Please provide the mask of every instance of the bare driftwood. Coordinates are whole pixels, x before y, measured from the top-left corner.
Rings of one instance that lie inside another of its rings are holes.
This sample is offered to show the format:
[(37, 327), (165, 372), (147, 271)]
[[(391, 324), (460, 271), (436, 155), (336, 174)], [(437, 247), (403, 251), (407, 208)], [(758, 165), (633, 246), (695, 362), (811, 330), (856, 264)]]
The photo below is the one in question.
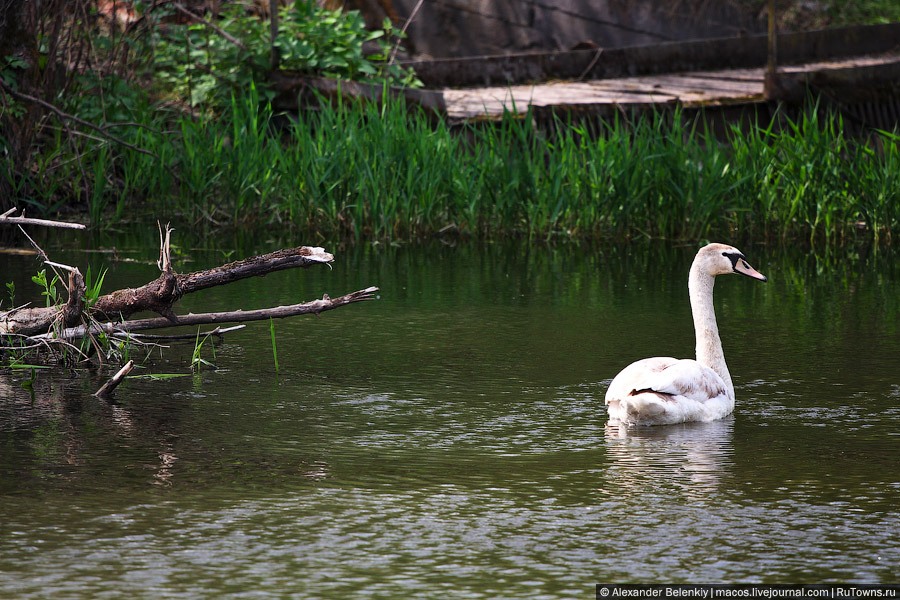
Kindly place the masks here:
[[(180, 326), (237, 322), (289, 317), (304, 314), (316, 314), (350, 304), (375, 298), (379, 288), (371, 287), (334, 298), (326, 295), (321, 299), (294, 305), (247, 311), (240, 310), (215, 313), (176, 315), (173, 308), (176, 302), (186, 294), (243, 279), (292, 268), (307, 268), (314, 265), (331, 263), (334, 257), (322, 248), (303, 246), (285, 249), (262, 255), (248, 258), (210, 269), (187, 274), (178, 274), (173, 270), (170, 256), (171, 227), (160, 226), (160, 277), (140, 287), (118, 290), (100, 297), (87, 309), (84, 304), (85, 282), (78, 269), (50, 262), (41, 249), (37, 248), (46, 263), (69, 271), (68, 300), (65, 304), (44, 308), (17, 308), (0, 314), (0, 335), (15, 336), (29, 343), (76, 339), (102, 332), (120, 337), (134, 331)], [(133, 314), (145, 311), (156, 312), (160, 317), (128, 321)]]
[(193, 332), (181, 334), (172, 333), (159, 335), (151, 334), (138, 334), (133, 331), (114, 331), (110, 323), (108, 328), (113, 331), (110, 335), (118, 339), (130, 340), (145, 343), (151, 343), (188, 340), (193, 341), (198, 338), (204, 338), (212, 336), (222, 337), (227, 333), (243, 329), (247, 326), (245, 324), (237, 325), (230, 327), (224, 327), (218, 326), (211, 330), (203, 332)]
[(167, 258), (161, 259), (163, 273), (156, 280), (138, 288), (119, 290), (100, 297), (91, 309), (98, 319), (124, 320), (139, 311), (151, 311), (170, 318), (176, 318), (172, 310), (172, 305), (183, 296), (197, 291), (243, 279), (292, 268), (307, 268), (314, 265), (331, 263), (334, 256), (319, 247), (300, 246), (245, 259), (210, 269), (182, 275), (173, 272)]
[(95, 393), (95, 396), (103, 398), (110, 395), (115, 389), (134, 368), (134, 360), (129, 360), (120, 370)]
[(24, 211), (18, 216), (11, 216), (16, 212), (17, 208), (12, 208), (0, 215), (0, 224), (35, 225), (59, 228), (77, 229), (82, 230), (86, 229), (85, 224), (73, 223), (47, 220), (43, 219), (25, 218)]
[(64, 339), (77, 339), (90, 334), (105, 333), (109, 335), (154, 329), (182, 326), (193, 326), (229, 322), (227, 323), (267, 320), (271, 318), (283, 318), (307, 314), (317, 314), (353, 303), (375, 299), (379, 288), (370, 287), (335, 298), (326, 295), (321, 299), (298, 304), (246, 311), (241, 310), (211, 313), (188, 314), (180, 316), (151, 318), (117, 322), (94, 323), (89, 326), (83, 325), (51, 333), (29, 336), (30, 340), (41, 341), (59, 338)]

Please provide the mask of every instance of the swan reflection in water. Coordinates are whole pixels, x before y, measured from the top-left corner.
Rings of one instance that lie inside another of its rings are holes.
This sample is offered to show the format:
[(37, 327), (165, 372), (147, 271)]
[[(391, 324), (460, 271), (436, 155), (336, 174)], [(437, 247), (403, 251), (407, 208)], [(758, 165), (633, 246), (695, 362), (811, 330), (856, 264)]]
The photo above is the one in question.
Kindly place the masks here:
[(733, 471), (734, 460), (734, 417), (729, 417), (718, 421), (653, 427), (629, 427), (613, 422), (606, 424), (605, 435), (611, 495), (621, 496), (623, 489), (641, 493), (667, 493), (680, 492), (689, 497), (707, 497), (709, 493), (720, 490), (723, 483)]

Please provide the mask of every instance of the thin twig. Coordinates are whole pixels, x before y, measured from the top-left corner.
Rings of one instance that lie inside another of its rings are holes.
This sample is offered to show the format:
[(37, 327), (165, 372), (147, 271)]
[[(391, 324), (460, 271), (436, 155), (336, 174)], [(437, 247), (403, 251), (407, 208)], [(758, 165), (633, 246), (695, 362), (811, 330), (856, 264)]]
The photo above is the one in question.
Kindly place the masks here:
[(25, 101), (31, 102), (43, 107), (52, 112), (62, 119), (68, 120), (93, 130), (99, 133), (107, 139), (121, 145), (134, 151), (142, 153), (155, 158), (159, 158), (156, 154), (148, 150), (136, 146), (122, 139), (107, 132), (105, 128), (91, 123), (76, 116), (65, 112), (54, 105), (39, 98), (14, 90), (0, 78), (0, 87), (12, 96)]
[(244, 43), (213, 23), (190, 11), (180, 4), (178, 3), (173, 3), (172, 6), (177, 10), (182, 13), (212, 29), (226, 40), (243, 50), (247, 49)]
[(49, 349), (50, 343), (58, 344), (67, 348), (72, 352), (80, 356), (80, 360), (84, 361), (89, 359), (89, 356), (78, 347), (68, 341), (64, 339), (56, 339), (53, 338), (45, 340)]
[(157, 221), (160, 239), (160, 254), (157, 264), (161, 272), (165, 274), (170, 273), (172, 270), (170, 252), (171, 253), (170, 247), (171, 233), (174, 230), (168, 222), (164, 229), (160, 221)]
[(0, 224), (12, 224), (25, 225), (23, 224), (51, 227), (83, 230), (87, 227), (82, 224), (31, 218), (27, 218), (21, 215), (17, 217), (8, 216), (17, 210), (15, 207), (0, 216)]
[(582, 81), (593, 69), (597, 63), (600, 57), (603, 52), (603, 47), (596, 49), (596, 52), (588, 66), (584, 69), (580, 76), (577, 79), (577, 81)]
[(418, 1), (401, 29), (396, 43), (392, 51), (387, 65), (393, 64), (399, 49), (400, 44), (409, 26), (415, 17), (417, 13), (423, 4), (424, 0), (418, 0)]
[[(135, 341), (144, 343), (143, 340), (171, 341), (190, 340), (195, 340), (198, 334), (196, 333), (164, 335), (142, 334), (131, 332), (116, 332), (112, 334), (113, 338), (129, 341)], [(216, 336), (221, 336), (227, 333), (246, 328), (246, 325), (243, 324), (230, 327), (217, 327), (210, 331), (198, 333), (201, 337)]]
[[(26, 308), (32, 304), (29, 302), (24, 304), (17, 307), (13, 307), (9, 310), (0, 312), (0, 320), (16, 312)], [(11, 334), (14, 335), (19, 335), (17, 334)]]
[(72, 272), (77, 270), (78, 268), (67, 265), (50, 261), (44, 261), (48, 266), (60, 268), (68, 272)]
[(37, 243), (34, 239), (26, 233), (20, 224), (19, 228), (21, 232), (29, 241), (38, 253), (41, 258), (42, 263), (50, 266), (56, 276), (62, 281), (63, 279), (62, 275), (56, 268), (61, 268), (70, 273), (79, 271), (75, 268), (57, 263), (51, 261), (46, 253)]
[(23, 228), (19, 225), (20, 232), (25, 236), (38, 253), (43, 263), (44, 262), (50, 262), (49, 257), (39, 245), (28, 234)]

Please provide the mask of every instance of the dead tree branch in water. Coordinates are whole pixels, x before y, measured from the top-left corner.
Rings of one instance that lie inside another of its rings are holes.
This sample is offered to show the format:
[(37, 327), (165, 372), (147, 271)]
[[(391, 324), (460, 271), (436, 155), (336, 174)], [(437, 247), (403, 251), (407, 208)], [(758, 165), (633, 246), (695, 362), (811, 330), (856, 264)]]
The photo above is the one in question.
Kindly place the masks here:
[[(370, 287), (334, 298), (324, 295), (321, 299), (292, 305), (252, 310), (237, 310), (213, 313), (178, 315), (173, 311), (175, 303), (187, 294), (251, 277), (256, 277), (283, 270), (331, 263), (335, 257), (322, 248), (305, 246), (283, 249), (204, 270), (181, 275), (174, 271), (170, 257), (171, 227), (160, 225), (160, 255), (158, 264), (162, 273), (157, 279), (137, 288), (121, 289), (99, 297), (89, 306), (84, 302), (85, 282), (77, 268), (65, 267), (69, 272), (68, 301), (64, 304), (43, 308), (16, 308), (0, 314), (0, 335), (21, 341), (23, 346), (38, 343), (70, 341), (103, 333), (121, 338), (134, 331), (206, 324), (234, 323), (319, 313), (358, 302), (375, 299), (378, 287)], [(133, 320), (128, 320), (133, 314), (146, 311), (157, 313), (161, 317)], [(44, 264), (51, 264), (44, 254)]]
[(94, 394), (96, 396), (101, 398), (108, 397), (133, 369), (134, 367), (134, 360), (130, 360)]
[(122, 289), (100, 297), (92, 308), (93, 315), (102, 320), (123, 320), (140, 311), (152, 311), (169, 319), (171, 327), (177, 318), (172, 309), (174, 303), (187, 294), (251, 277), (266, 275), (277, 271), (294, 268), (307, 268), (319, 264), (327, 264), (333, 262), (333, 256), (319, 247), (300, 246), (295, 248), (283, 249), (270, 253), (245, 259), (210, 269), (187, 274), (176, 274), (171, 268), (166, 249), (161, 260), (162, 272), (159, 278), (138, 288)]
[(23, 210), (19, 216), (13, 216), (17, 209), (13, 207), (0, 215), (0, 225), (5, 224), (28, 225), (34, 225), (58, 228), (63, 228), (85, 230), (86, 226), (82, 224), (48, 220), (44, 219), (26, 218)]
[(307, 314), (318, 314), (357, 302), (375, 299), (378, 291), (378, 287), (371, 287), (334, 298), (325, 295), (322, 299), (296, 304), (256, 310), (240, 310), (210, 313), (188, 314), (171, 318), (161, 317), (115, 322), (96, 323), (90, 326), (85, 325), (65, 329), (58, 332), (32, 336), (28, 339), (44, 341), (56, 338), (63, 339), (78, 339), (92, 334), (103, 333), (110, 335), (126, 334), (137, 331), (184, 326), (192, 326), (223, 323), (233, 323), (285, 318)]

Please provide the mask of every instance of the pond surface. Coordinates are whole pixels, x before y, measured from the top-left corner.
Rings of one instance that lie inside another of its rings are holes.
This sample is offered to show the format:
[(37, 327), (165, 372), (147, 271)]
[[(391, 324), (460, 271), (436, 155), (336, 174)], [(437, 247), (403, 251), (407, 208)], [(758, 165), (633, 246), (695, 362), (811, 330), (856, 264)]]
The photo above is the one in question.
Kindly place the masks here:
[[(694, 342), (685, 278), (695, 247), (659, 243), (624, 247), (550, 247), (524, 244), (335, 249), (335, 267), (285, 272), (184, 298), (180, 312), (262, 308), (379, 285), (381, 299), (325, 313), (274, 322), (279, 368), (275, 370), (268, 323), (253, 323), (202, 353), (217, 368), (173, 380), (130, 379), (117, 390), (114, 403), (91, 396), (109, 373), (38, 372), (32, 394), (21, 386), (29, 372), (0, 370), (0, 597), (74, 597), (478, 597), (592, 598), (597, 582), (897, 582), (900, 568), (900, 263), (890, 254), (823, 256), (762, 247), (741, 248), (770, 283), (735, 277), (720, 278), (715, 290), (719, 325), (738, 397), (735, 415), (716, 423), (626, 430), (608, 427), (602, 398), (610, 378), (634, 359), (657, 355), (691, 356)], [(112, 256), (57, 249), (50, 256), (62, 262), (111, 266), (104, 289), (138, 285), (156, 277), (156, 248), (130, 249), (120, 240), (116, 256), (145, 262), (111, 262)], [(280, 245), (262, 242), (250, 249), (183, 249), (175, 267), (185, 273)], [(40, 300), (26, 276), (37, 268), (33, 258), (0, 255), (0, 281), (17, 280), (17, 301)], [(191, 343), (151, 352), (140, 373), (190, 373)]]

